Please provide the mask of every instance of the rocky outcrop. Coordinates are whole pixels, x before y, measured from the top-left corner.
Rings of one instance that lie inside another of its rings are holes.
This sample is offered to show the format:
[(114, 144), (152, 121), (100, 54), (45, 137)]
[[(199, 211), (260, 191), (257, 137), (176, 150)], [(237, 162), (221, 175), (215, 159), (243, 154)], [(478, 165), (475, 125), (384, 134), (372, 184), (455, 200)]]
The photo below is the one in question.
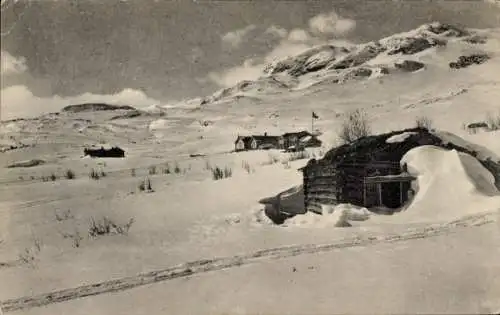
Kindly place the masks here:
[(460, 56), (457, 61), (458, 62), (453, 62), (449, 63), (449, 67), (453, 69), (458, 69), (468, 67), (474, 64), (478, 65), (483, 63), (487, 61), (490, 57), (486, 54), (472, 54), (474, 55), (464, 56)]
[(401, 41), (399, 45), (395, 48), (388, 52), (388, 55), (402, 54), (406, 55), (410, 55), (415, 54), (436, 46), (441, 46), (446, 45), (445, 41), (429, 38), (415, 37), (417, 38), (406, 38), (405, 40)]
[(81, 104), (71, 105), (67, 106), (62, 109), (63, 112), (84, 112), (101, 111), (124, 110), (136, 110), (134, 107), (126, 105), (114, 105), (102, 103), (83, 103), (85, 104)]
[(395, 67), (398, 69), (408, 72), (414, 72), (423, 68), (424, 68), (425, 65), (423, 63), (415, 61), (410, 60), (406, 60), (400, 63), (395, 63)]

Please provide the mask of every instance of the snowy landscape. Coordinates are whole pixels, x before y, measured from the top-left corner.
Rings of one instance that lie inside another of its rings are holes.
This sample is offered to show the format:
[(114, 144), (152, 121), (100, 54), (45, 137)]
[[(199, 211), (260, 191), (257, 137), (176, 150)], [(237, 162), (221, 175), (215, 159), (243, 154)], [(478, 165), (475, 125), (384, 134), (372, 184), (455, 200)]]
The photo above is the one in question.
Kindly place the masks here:
[[(447, 313), (490, 314), (500, 313), (500, 27), (479, 29), (434, 21), (366, 43), (324, 42), (261, 64), (257, 74), (213, 93), (168, 104), (139, 96), (132, 89), (113, 95), (84, 94), (71, 97), (33, 96), (20, 86), (2, 87), (2, 114), (0, 124), (0, 304), (4, 314), (383, 314)], [(388, 214), (373, 207), (340, 202), (322, 205), (320, 213), (306, 210), (303, 169), (313, 159), (326, 162), (339, 146), (356, 146), (358, 140), (396, 132), (385, 140), (387, 147), (403, 145), (419, 132), (427, 132), (443, 141), (443, 146), (420, 143), (409, 148), (398, 162), (412, 178), (413, 196)], [(320, 140), (322, 145), (289, 152), (284, 148), (234, 150), (236, 138), (245, 135), (280, 135), (305, 130)], [(84, 149), (120, 147), (125, 157), (93, 157), (84, 154)], [(39, 105), (29, 114), (9, 103), (15, 95), (25, 95), (22, 99)], [(269, 212), (288, 214), (279, 224)]]

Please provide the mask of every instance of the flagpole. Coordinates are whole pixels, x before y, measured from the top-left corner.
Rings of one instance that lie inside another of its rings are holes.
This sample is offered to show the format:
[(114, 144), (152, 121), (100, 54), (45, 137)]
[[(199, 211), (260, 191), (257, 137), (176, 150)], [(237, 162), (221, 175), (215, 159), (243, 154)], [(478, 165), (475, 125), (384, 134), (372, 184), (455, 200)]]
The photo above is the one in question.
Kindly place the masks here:
[(311, 134), (315, 133), (314, 132), (313, 123), (314, 125), (314, 113), (312, 110), (311, 121)]

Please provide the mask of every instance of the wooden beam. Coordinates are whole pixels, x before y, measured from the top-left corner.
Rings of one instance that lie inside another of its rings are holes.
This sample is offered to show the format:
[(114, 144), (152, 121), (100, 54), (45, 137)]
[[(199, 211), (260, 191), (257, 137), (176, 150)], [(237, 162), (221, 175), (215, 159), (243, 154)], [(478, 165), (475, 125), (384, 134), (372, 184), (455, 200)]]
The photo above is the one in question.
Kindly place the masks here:
[(377, 183), (377, 187), (379, 200), (379, 206), (382, 206), (382, 194), (381, 183)]

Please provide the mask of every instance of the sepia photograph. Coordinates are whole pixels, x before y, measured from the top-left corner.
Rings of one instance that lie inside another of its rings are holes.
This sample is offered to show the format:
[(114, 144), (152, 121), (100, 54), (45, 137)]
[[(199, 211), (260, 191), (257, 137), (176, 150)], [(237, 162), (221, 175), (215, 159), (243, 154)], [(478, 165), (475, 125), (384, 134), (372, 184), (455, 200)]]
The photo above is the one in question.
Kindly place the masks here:
[(461, 314), (500, 314), (500, 0), (1, 0), (0, 181), (0, 315), (174, 315)]

